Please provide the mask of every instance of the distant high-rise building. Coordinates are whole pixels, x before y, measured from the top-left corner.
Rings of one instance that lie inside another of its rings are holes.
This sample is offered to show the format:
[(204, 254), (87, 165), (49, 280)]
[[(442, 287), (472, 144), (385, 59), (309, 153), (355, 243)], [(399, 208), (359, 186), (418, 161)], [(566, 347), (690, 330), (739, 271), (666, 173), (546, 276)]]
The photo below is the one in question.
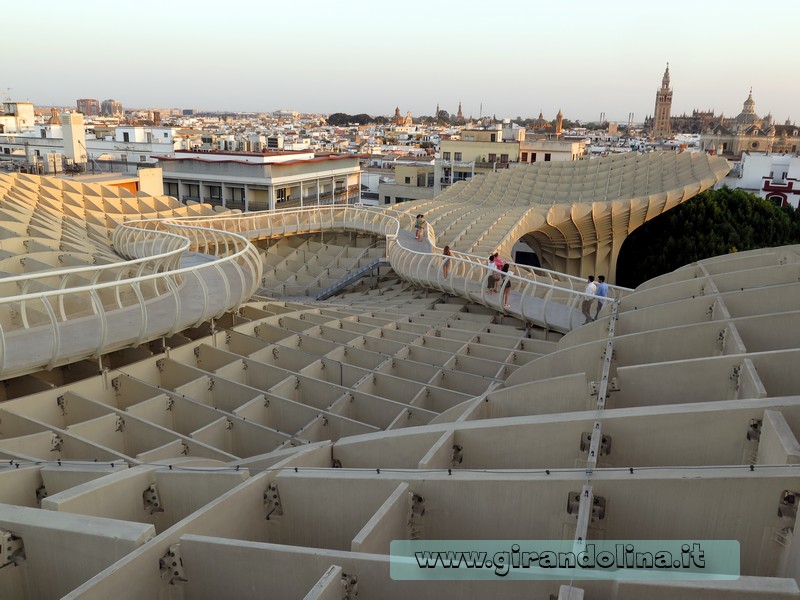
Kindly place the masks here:
[(557, 137), (562, 136), (563, 126), (563, 114), (560, 108), (556, 118), (556, 126), (555, 133)]
[(78, 99), (76, 103), (77, 107), (77, 112), (81, 113), (85, 116), (99, 116), (101, 110), (99, 101), (95, 99)]
[(653, 123), (653, 127), (652, 136), (658, 138), (662, 138), (671, 136), (671, 128), (670, 117), (672, 97), (672, 90), (670, 87), (670, 79), (668, 63), (663, 77), (661, 88), (657, 91)]
[(111, 99), (107, 99), (102, 102), (101, 106), (101, 110), (102, 114), (106, 115), (115, 116), (122, 116), (123, 110), (121, 102)]

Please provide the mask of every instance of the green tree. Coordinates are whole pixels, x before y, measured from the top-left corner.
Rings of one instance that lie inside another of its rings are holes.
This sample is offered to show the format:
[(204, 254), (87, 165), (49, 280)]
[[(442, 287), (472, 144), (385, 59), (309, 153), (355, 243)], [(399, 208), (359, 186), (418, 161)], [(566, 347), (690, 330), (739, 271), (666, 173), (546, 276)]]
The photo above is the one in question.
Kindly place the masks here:
[(647, 280), (699, 260), (728, 253), (789, 244), (800, 243), (800, 210), (789, 207), (779, 207), (774, 203), (742, 190), (724, 187), (718, 190), (709, 190), (646, 223), (634, 231), (623, 244), (617, 261), (617, 281), (620, 285), (635, 287)]

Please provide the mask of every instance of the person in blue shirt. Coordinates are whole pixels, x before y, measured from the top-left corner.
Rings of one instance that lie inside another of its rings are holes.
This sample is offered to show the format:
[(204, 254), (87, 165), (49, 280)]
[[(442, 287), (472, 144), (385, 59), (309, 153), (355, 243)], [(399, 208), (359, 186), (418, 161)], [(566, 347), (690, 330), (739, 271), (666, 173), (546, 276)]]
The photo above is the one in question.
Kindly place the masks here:
[(605, 276), (601, 274), (598, 278), (598, 285), (596, 290), (597, 302), (597, 307), (594, 319), (597, 319), (602, 308), (607, 301), (608, 293), (608, 285), (605, 280)]

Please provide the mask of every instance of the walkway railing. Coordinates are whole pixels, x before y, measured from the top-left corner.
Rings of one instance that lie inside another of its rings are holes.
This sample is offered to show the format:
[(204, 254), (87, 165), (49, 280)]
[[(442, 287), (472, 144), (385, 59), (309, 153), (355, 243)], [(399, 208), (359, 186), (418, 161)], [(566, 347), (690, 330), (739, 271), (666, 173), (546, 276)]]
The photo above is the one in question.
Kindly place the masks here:
[[(516, 263), (508, 261), (517, 276), (531, 280), (535, 283), (545, 283), (557, 287), (567, 288), (581, 293), (585, 288), (588, 282), (585, 278), (544, 268)], [(397, 218), (400, 223), (409, 228), (413, 228), (414, 218), (411, 214), (389, 209), (383, 210)], [(488, 256), (481, 256), (476, 254), (458, 251), (451, 249), (452, 256), (480, 263), (488, 263)], [(633, 291), (629, 288), (609, 284), (609, 298), (620, 299)], [(426, 237), (430, 241), (433, 253), (439, 253), (443, 252), (443, 247), (437, 246), (433, 228), (426, 220)]]
[[(412, 215), (398, 211), (340, 205), (322, 206), (213, 217), (193, 217), (179, 219), (181, 223), (218, 228), (239, 233), (251, 239), (273, 237), (328, 230), (348, 230), (384, 235), (387, 240), (387, 256), (398, 275), (419, 285), (458, 295), (547, 328), (567, 332), (585, 322), (580, 307), (584, 300), (596, 301), (597, 297), (584, 294), (585, 280), (551, 271), (513, 264), (512, 269), (521, 271), (507, 274), (497, 285), (497, 294), (490, 294), (487, 285), (489, 275), (499, 273), (489, 267), (485, 257), (453, 251), (450, 260), (448, 277), (444, 277), (444, 257), (436, 244), (434, 228), (426, 221), (424, 238), (420, 247), (412, 234), (414, 219)], [(620, 298), (632, 290), (610, 285), (611, 300)], [(508, 307), (502, 306), (505, 287), (510, 287)]]
[[(122, 224), (113, 232), (113, 246), (127, 261), (92, 267), (82, 267), (1, 279), (0, 286), (16, 284), (21, 292), (0, 299), (0, 318), (5, 325), (0, 332), (0, 377), (4, 378), (100, 355), (174, 333), (199, 324), (241, 304), (254, 294), (261, 280), (262, 266), (258, 252), (249, 240), (329, 230), (347, 230), (375, 234), (386, 238), (387, 256), (397, 275), (422, 286), (457, 295), (547, 328), (567, 332), (583, 323), (579, 303), (597, 298), (584, 294), (582, 279), (514, 264), (519, 272), (506, 274), (497, 285), (497, 294), (490, 294), (486, 283), (490, 274), (497, 274), (482, 257), (454, 251), (449, 258), (442, 255), (432, 226), (426, 222), (424, 240), (418, 241), (412, 236), (413, 217), (406, 213), (345, 205), (329, 205), (267, 212), (135, 221)], [(617, 299), (630, 290), (611, 287)], [(449, 268), (445, 277), (445, 257)]]
[[(452, 251), (449, 276), (444, 278), (444, 257), (437, 246), (433, 227), (426, 222), (422, 247), (413, 237), (414, 216), (400, 211), (342, 205), (325, 206), (208, 217), (188, 217), (169, 221), (239, 233), (251, 239), (266, 238), (328, 230), (349, 230), (383, 235), (387, 240), (387, 256), (398, 275), (421, 286), (436, 289), (466, 298), (547, 328), (567, 332), (582, 324), (586, 320), (579, 309), (584, 300), (597, 301), (597, 297), (583, 293), (587, 281), (579, 277), (566, 275), (553, 271), (511, 263), (515, 272), (506, 274), (497, 285), (497, 294), (490, 294), (487, 285), (489, 275), (499, 273), (487, 265), (487, 257)], [(609, 285), (610, 301), (621, 298), (632, 290)], [(503, 306), (503, 293), (508, 286), (508, 307)]]
[(119, 263), (35, 273), (0, 280), (0, 285), (16, 284), (21, 292), (0, 298), (0, 377), (5, 378), (101, 355), (122, 348), (136, 345), (198, 325), (239, 305), (253, 294), (260, 280), (261, 264), (257, 250), (243, 236), (166, 221), (139, 221), (122, 224), (114, 231), (113, 242), (118, 253), (127, 259)]

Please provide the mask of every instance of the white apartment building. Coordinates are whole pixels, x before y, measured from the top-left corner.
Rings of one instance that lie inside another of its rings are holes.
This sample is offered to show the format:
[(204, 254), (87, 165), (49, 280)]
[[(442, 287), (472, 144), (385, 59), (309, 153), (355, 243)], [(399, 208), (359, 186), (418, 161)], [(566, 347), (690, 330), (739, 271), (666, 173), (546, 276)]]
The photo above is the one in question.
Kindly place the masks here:
[(158, 157), (158, 166), (163, 169), (164, 193), (184, 201), (197, 201), (233, 209), (250, 210), (262, 210), (306, 205), (357, 202), (359, 198), (361, 171), (358, 155), (321, 155), (309, 151), (265, 153), (178, 151), (171, 155)]
[(186, 147), (190, 142), (185, 136), (179, 136), (174, 128), (160, 127), (123, 126), (110, 129), (86, 125), (80, 113), (66, 112), (44, 124), (34, 124), (32, 104), (7, 102), (3, 105), (5, 113), (0, 118), (0, 159), (13, 162), (35, 172), (61, 171), (61, 157), (65, 157), (89, 170), (104, 170), (103, 163), (115, 163), (118, 170), (128, 164), (135, 170), (137, 165), (154, 164), (156, 156), (170, 154), (176, 150)]
[(534, 137), (526, 137), (520, 144), (520, 162), (526, 163), (545, 162), (553, 162), (574, 160), (578, 160), (586, 154), (586, 144), (584, 140), (548, 139)]

